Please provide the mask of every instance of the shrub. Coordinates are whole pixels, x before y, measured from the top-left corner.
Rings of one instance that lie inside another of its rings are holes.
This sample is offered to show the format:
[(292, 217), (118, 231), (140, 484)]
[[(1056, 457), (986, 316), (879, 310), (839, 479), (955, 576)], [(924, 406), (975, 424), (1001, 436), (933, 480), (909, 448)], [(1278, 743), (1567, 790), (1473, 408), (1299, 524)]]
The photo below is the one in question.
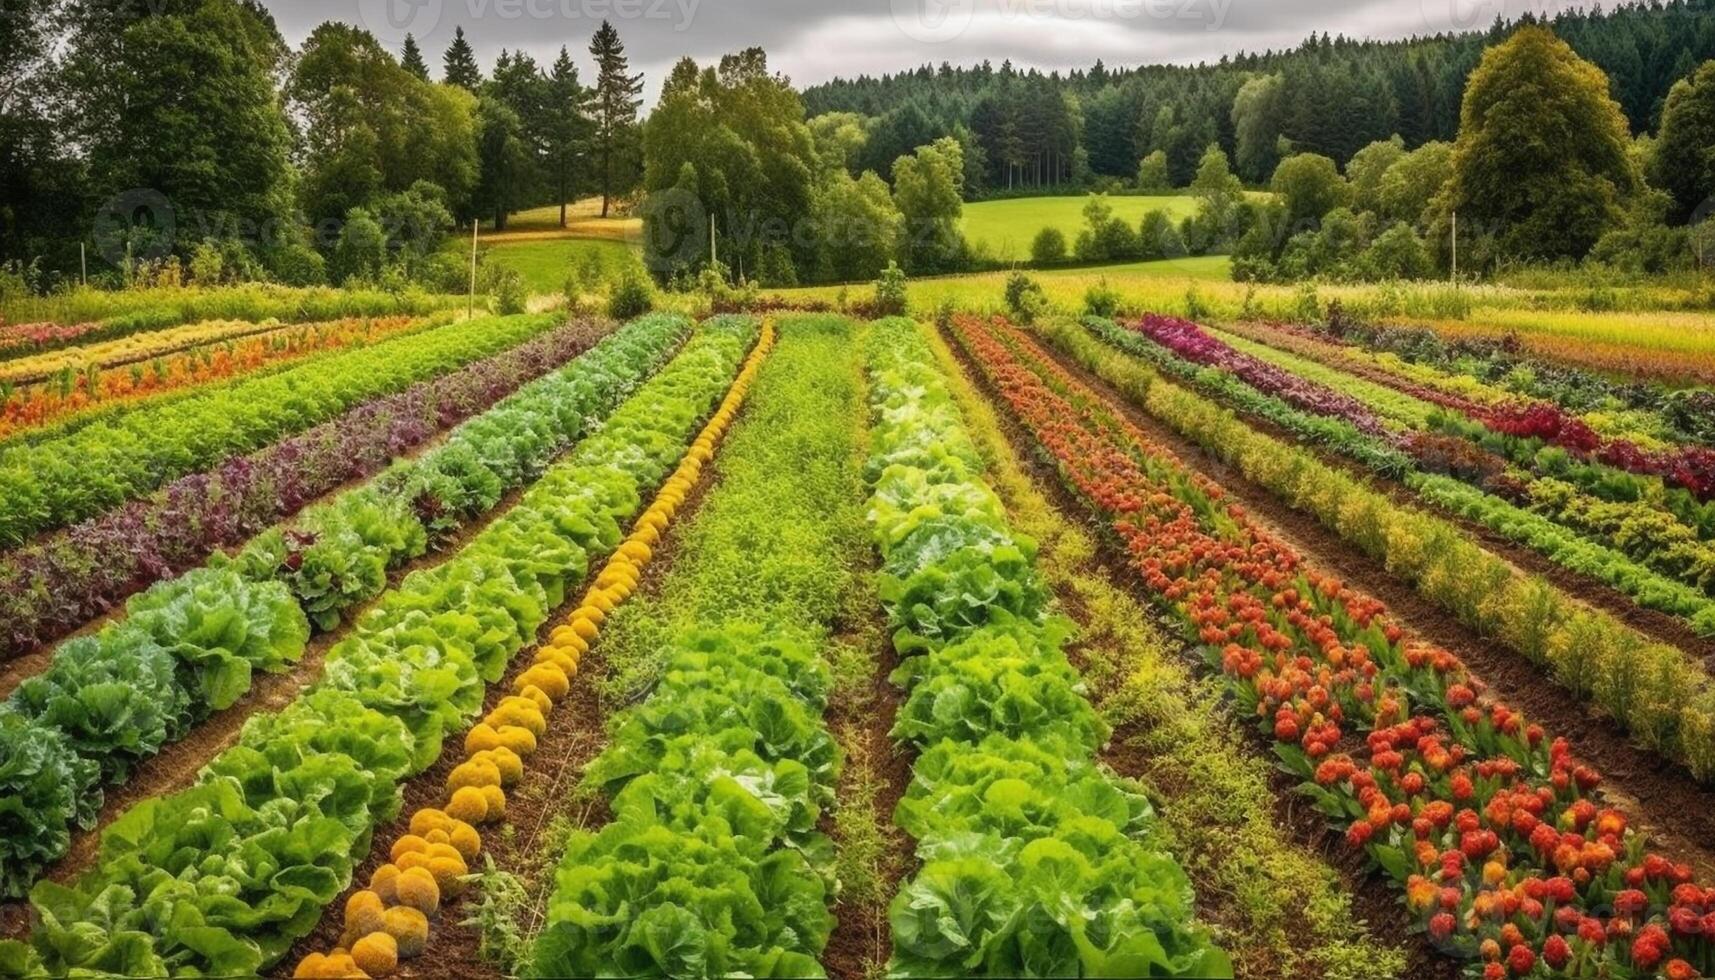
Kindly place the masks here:
[(1046, 296), (1040, 284), (1022, 272), (1014, 272), (1008, 277), (1005, 288), (1005, 300), (1007, 308), (1014, 318), (1026, 324), (1034, 322), (1037, 317), (1046, 311), (1048, 304)]
[(627, 267), (615, 284), (607, 303), (607, 314), (615, 320), (629, 320), (649, 312), (654, 306), (654, 288), (648, 277), (636, 264)]
[(1067, 244), (1065, 234), (1056, 227), (1045, 227), (1038, 232), (1033, 241), (1031, 251), (1033, 262), (1039, 265), (1052, 265), (1064, 262), (1067, 257)]
[(209, 286), (216, 285), (222, 281), (224, 265), (221, 252), (213, 243), (205, 241), (197, 244), (192, 250), (189, 261), (190, 280), (197, 285)]
[(327, 283), (326, 262), (322, 255), (309, 246), (300, 242), (286, 242), (269, 251), (265, 258), (265, 265), (272, 278), (285, 285), (299, 287), (321, 286)]
[(1156, 260), (1182, 257), (1187, 254), (1185, 241), (1165, 210), (1155, 209), (1146, 213), (1141, 224), (1139, 254), (1143, 260)]
[(1427, 279), (1433, 274), (1433, 264), (1427, 249), (1419, 236), (1405, 222), (1398, 222), (1376, 238), (1358, 259), (1358, 271), (1361, 278), (1374, 280), (1387, 279)]
[(496, 311), (502, 315), (513, 315), (524, 312), (528, 297), (528, 293), (522, 274), (511, 268), (491, 264), (481, 267), (479, 274), (479, 291), (494, 298)]
[(1087, 314), (1105, 318), (1112, 317), (1118, 310), (1120, 302), (1120, 293), (1112, 288), (1104, 276), (1086, 290), (1084, 297), (1084, 309)]
[(348, 213), (333, 250), (330, 272), (333, 278), (343, 283), (353, 280), (369, 280), (377, 276), (385, 260), (387, 247), (385, 231), (369, 212), (361, 208), (353, 208)]
[(1137, 258), (1140, 250), (1138, 235), (1127, 222), (1113, 216), (1112, 208), (1104, 196), (1091, 197), (1083, 211), (1087, 227), (1078, 236), (1075, 250), (1078, 260), (1086, 262), (1096, 262)]
[(438, 251), (417, 264), (413, 278), (418, 284), (431, 291), (450, 294), (465, 294), (469, 287), (469, 274), (468, 257), (457, 249)]
[(896, 262), (891, 261), (875, 282), (877, 316), (903, 315), (907, 308), (907, 276)]

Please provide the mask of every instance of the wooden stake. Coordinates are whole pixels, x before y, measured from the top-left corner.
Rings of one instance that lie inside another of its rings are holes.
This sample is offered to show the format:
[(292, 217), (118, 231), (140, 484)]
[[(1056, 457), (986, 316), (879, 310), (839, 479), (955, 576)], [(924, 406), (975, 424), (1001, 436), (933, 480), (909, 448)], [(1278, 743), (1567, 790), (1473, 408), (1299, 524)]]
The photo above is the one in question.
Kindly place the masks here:
[(1452, 280), (1454, 287), (1458, 285), (1458, 271), (1457, 232), (1457, 214), (1456, 210), (1452, 212), (1451, 226), (1452, 272)]
[(473, 219), (472, 241), (470, 265), (469, 296), (467, 306), (467, 319), (474, 318), (474, 294), (476, 282), (477, 256), (477, 238), (480, 219)]

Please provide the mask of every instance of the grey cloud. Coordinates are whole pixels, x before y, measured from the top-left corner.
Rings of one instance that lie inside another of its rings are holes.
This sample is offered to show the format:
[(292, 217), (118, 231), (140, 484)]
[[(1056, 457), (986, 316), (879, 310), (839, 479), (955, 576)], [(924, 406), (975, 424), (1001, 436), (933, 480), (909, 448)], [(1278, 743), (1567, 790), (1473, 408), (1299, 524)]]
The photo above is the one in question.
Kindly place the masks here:
[[(1451, 21), (1492, 18), (1501, 5), (1556, 0), (1364, 0), (1337, 4), (1322, 0), (264, 0), (290, 43), (297, 44), (322, 20), (340, 20), (367, 26), (394, 47), (412, 25), (433, 67), (458, 26), (463, 26), (482, 63), (489, 64), (501, 49), (521, 49), (545, 61), (564, 44), (584, 63), (589, 35), (605, 16), (621, 31), (636, 70), (645, 71), (651, 98), (663, 73), (682, 55), (705, 62), (733, 50), (759, 44), (769, 52), (771, 64), (803, 86), (838, 75), (902, 71), (924, 63), (1002, 61), (1049, 70), (1085, 67), (1099, 57), (1111, 65), (1215, 60), (1226, 54), (1294, 46), (1312, 32), (1391, 38), (1446, 29)], [(926, 42), (900, 26), (899, 10), (908, 22), (926, 3), (968, 17), (968, 28), (942, 41)]]

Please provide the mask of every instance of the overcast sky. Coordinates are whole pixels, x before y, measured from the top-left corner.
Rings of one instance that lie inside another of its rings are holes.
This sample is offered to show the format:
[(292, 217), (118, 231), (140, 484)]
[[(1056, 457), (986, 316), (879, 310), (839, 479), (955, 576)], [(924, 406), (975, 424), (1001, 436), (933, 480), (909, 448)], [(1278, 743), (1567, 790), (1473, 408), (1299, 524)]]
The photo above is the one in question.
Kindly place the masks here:
[(1109, 66), (1217, 60), (1224, 54), (1294, 46), (1311, 32), (1387, 38), (1487, 26), (1497, 15), (1552, 14), (1574, 0), (903, 0), (264, 0), (289, 42), (297, 46), (318, 23), (335, 18), (365, 26), (396, 51), (407, 30), (416, 34), (437, 77), (442, 53), (456, 26), (463, 26), (485, 71), (501, 49), (523, 49), (542, 61), (550, 60), (562, 45), (568, 46), (588, 79), (588, 37), (605, 17), (619, 29), (635, 69), (646, 72), (651, 99), (665, 70), (682, 55), (704, 61), (756, 44), (766, 48), (772, 67), (787, 74), (800, 87), (834, 77), (897, 71), (926, 62), (972, 64), (988, 59), (1047, 69), (1085, 67), (1101, 57)]

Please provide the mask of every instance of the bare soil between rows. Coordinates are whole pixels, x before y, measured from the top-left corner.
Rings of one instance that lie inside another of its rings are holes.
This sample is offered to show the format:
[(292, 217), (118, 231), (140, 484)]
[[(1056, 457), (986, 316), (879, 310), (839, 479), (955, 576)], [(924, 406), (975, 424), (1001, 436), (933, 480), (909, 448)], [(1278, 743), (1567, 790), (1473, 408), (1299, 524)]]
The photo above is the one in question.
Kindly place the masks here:
[[(859, 780), (870, 780), (875, 788), (872, 814), (881, 835), (892, 848), (879, 867), (879, 895), (873, 903), (842, 898), (833, 908), (836, 924), (821, 959), (832, 980), (865, 980), (886, 964), (893, 950), (887, 904), (915, 863), (908, 859), (914, 844), (893, 820), (894, 811), (910, 784), (916, 754), (888, 737), (904, 699), (904, 692), (888, 679), (901, 660), (886, 630), (866, 630), (858, 623), (837, 626), (834, 642), (859, 642), (873, 635), (881, 640), (874, 652), (868, 690), (859, 696), (835, 697), (828, 708), (828, 724), (839, 744), (847, 750), (847, 765), (842, 769), (836, 792), (836, 807), (853, 797), (853, 788)], [(876, 571), (874, 549), (865, 549), (866, 564), (857, 574), (871, 581)], [(824, 814), (821, 830), (834, 834), (835, 828), (831, 814)], [(871, 604), (872, 616), (881, 616), (880, 604)], [(852, 758), (861, 753), (861, 764)]]

